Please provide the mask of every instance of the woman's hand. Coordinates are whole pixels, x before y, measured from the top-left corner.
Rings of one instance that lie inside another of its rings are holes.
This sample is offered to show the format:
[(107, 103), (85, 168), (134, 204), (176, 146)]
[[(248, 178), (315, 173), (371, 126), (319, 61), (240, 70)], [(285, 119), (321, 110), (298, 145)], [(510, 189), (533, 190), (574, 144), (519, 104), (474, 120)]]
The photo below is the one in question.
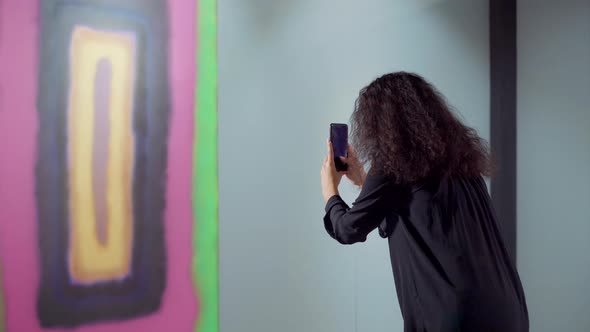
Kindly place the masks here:
[(324, 162), (321, 171), (321, 180), (322, 192), (324, 199), (326, 202), (333, 196), (338, 195), (338, 187), (340, 183), (343, 173), (338, 172), (335, 167), (334, 160), (334, 156), (332, 144), (329, 139), (327, 143), (328, 147), (328, 153), (324, 160)]
[(363, 186), (367, 175), (365, 170), (362, 164), (358, 158), (355, 151), (349, 143), (348, 148), (348, 157), (341, 159), (348, 165), (348, 169), (346, 173), (346, 176), (352, 183), (360, 188)]

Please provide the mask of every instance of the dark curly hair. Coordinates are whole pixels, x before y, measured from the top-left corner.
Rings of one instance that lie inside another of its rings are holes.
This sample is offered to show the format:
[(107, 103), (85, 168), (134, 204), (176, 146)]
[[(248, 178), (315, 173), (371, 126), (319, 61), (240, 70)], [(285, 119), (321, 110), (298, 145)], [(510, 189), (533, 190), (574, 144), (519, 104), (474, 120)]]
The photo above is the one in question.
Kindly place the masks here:
[(490, 155), (487, 143), (479, 137), (475, 130), (463, 124), (453, 113), (442, 95), (429, 83), (419, 75), (405, 72), (397, 72), (381, 76), (360, 91), (351, 120), (352, 143), (361, 161), (370, 163), (372, 171), (392, 177), (396, 182), (409, 184), (433, 177), (441, 177), (449, 175), (476, 176), (487, 176), (491, 171)]

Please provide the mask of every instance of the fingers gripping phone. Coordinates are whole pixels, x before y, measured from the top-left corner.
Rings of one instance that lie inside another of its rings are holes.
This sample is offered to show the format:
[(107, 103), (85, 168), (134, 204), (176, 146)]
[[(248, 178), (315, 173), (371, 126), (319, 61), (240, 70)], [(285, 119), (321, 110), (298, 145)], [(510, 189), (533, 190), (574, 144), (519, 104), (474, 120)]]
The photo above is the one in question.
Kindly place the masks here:
[(345, 171), (348, 169), (348, 165), (341, 160), (341, 157), (347, 157), (348, 145), (348, 127), (346, 124), (336, 123), (332, 123), (330, 126), (330, 140), (332, 143), (334, 155), (334, 159), (335, 167), (337, 171)]

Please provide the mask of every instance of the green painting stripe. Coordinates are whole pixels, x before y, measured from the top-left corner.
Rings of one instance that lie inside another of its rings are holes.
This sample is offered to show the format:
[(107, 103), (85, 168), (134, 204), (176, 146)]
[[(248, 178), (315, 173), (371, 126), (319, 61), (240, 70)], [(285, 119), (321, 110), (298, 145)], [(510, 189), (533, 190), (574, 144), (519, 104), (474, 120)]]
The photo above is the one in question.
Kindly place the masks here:
[(216, 0), (198, 0), (197, 19), (197, 69), (195, 127), (195, 137), (193, 159), (193, 212), (195, 218), (193, 236), (195, 254), (193, 260), (193, 273), (200, 303), (197, 323), (195, 328), (196, 332), (218, 332), (219, 321), (218, 306), (218, 184), (217, 161), (217, 53)]

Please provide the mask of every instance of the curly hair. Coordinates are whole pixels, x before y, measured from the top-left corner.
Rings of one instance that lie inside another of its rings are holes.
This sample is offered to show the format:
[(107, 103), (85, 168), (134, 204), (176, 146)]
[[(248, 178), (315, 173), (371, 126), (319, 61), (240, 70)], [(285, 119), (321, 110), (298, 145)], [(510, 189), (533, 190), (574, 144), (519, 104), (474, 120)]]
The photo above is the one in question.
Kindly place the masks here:
[(352, 143), (361, 161), (370, 163), (372, 171), (392, 177), (396, 182), (409, 184), (433, 177), (441, 177), (449, 175), (476, 176), (487, 176), (491, 171), (489, 148), (486, 141), (479, 137), (474, 129), (464, 125), (453, 113), (442, 95), (422, 77), (413, 73), (397, 72), (381, 76), (360, 91), (351, 120)]

